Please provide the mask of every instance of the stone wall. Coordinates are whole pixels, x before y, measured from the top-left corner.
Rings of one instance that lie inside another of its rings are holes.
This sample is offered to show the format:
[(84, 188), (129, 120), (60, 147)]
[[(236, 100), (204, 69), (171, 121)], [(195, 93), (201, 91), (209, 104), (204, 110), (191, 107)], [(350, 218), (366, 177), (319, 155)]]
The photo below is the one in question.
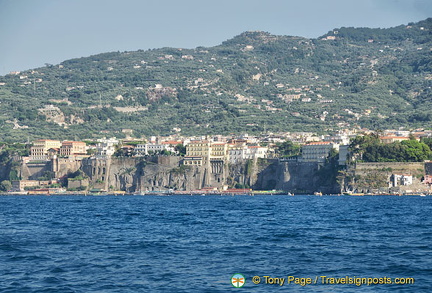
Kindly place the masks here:
[(89, 182), (88, 179), (85, 179), (81, 180), (68, 180), (68, 183), (67, 188), (70, 189), (74, 189), (87, 188), (89, 186)]
[(71, 173), (75, 172), (81, 168), (81, 160), (76, 160), (65, 158), (57, 158), (52, 161), (52, 168), (56, 178), (60, 178)]
[[(345, 181), (344, 190), (351, 190), (359, 192), (400, 192), (410, 191), (421, 192), (428, 190), (428, 186), (422, 183), (422, 179), (428, 170), (430, 164), (422, 162), (382, 162), (378, 163), (358, 163), (349, 167), (346, 173), (350, 176), (350, 179)], [(393, 174), (404, 175), (412, 175), (413, 179), (413, 184), (406, 186), (402, 186), (398, 185), (396, 189), (392, 184), (391, 177)]]
[(405, 173), (411, 174), (413, 173), (424, 172), (425, 168), (425, 163), (421, 162), (416, 162), (412, 163), (406, 162), (382, 162), (378, 163), (357, 163), (355, 166), (356, 174), (363, 175), (361, 174), (366, 173), (372, 170), (374, 171), (379, 170), (388, 171), (394, 173)]
[(48, 162), (34, 163), (23, 163), (21, 166), (20, 170), (20, 174), (21, 178), (31, 180), (36, 180), (40, 177), (44, 176), (45, 172), (52, 172), (52, 165), (51, 161), (46, 161)]
[(71, 173), (75, 172), (81, 168), (81, 161), (67, 159), (65, 158), (57, 158), (50, 161), (33, 163), (35, 162), (21, 163), (20, 174), (21, 178), (26, 179), (32, 180), (36, 180), (40, 177), (44, 176), (46, 172), (53, 172), (55, 178), (60, 178)]

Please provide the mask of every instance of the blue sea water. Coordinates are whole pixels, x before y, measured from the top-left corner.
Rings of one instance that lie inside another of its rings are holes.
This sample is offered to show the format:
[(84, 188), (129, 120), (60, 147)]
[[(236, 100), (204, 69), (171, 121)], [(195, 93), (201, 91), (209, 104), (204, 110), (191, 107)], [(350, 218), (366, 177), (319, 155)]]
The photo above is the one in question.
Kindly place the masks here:
[[(0, 196), (0, 292), (243, 292), (432, 292), (432, 197), (401, 197), (379, 196), (372, 197), (294, 196), (97, 196)], [(303, 286), (292, 284), (277, 285), (265, 284), (265, 276), (284, 278), (290, 276), (316, 279), (321, 277), (414, 278), (416, 283), (403, 285), (389, 284), (374, 285), (314, 284)], [(242, 288), (232, 287), (230, 278), (235, 274), (242, 274), (247, 281)], [(252, 283), (253, 276), (261, 276), (261, 284)]]

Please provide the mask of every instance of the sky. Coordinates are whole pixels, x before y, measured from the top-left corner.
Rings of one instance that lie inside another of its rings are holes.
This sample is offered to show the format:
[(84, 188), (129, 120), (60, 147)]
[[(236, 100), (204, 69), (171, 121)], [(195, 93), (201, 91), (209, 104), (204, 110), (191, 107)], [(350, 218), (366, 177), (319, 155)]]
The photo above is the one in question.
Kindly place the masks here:
[(12, 71), (21, 71), (40, 67), (46, 64), (58, 64), (65, 60), (114, 51), (133, 51), (167, 47), (184, 48), (209, 47), (217, 45), (245, 31), (256, 30), (264, 31), (277, 35), (286, 35), (316, 38), (336, 28), (345, 27), (361, 27), (386, 28), (420, 21), (432, 16), (432, 0), (260, 0), (93, 0), (0, 0), (0, 75), (4, 75)]

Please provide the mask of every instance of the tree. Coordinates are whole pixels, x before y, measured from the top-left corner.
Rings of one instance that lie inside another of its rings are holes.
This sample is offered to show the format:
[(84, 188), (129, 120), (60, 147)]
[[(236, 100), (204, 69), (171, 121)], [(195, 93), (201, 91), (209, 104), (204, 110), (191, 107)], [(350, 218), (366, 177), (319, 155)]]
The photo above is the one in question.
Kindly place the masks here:
[(186, 147), (182, 144), (180, 143), (175, 146), (175, 151), (179, 153), (178, 154), (181, 156), (184, 156), (186, 153)]
[(168, 151), (164, 149), (164, 150), (161, 151), (160, 154), (166, 156), (171, 155), (171, 152)]
[(414, 139), (407, 140), (400, 142), (395, 142), (387, 144), (380, 142), (379, 138), (377, 134), (370, 134), (372, 135), (359, 136), (354, 139), (350, 145), (351, 156), (355, 159), (359, 157), (366, 162), (421, 162), (430, 159), (432, 156), (432, 152), (427, 144), (418, 141)]
[(1, 182), (0, 185), (0, 190), (3, 191), (7, 191), (11, 190), (12, 186), (11, 182), (9, 180), (5, 180)]
[[(370, 161), (372, 158), (371, 150), (380, 143), (379, 136), (377, 133), (373, 133), (368, 135), (358, 136), (352, 140), (349, 146), (349, 149), (352, 159), (355, 160), (358, 158), (363, 159), (365, 159), (365, 161)], [(363, 158), (363, 155), (366, 153), (367, 159)]]
[(429, 147), (432, 151), (432, 138), (428, 137), (429, 138), (422, 138), (421, 141), (423, 143), (429, 146)]
[(282, 157), (287, 157), (299, 155), (300, 153), (301, 148), (300, 145), (296, 144), (291, 141), (286, 141), (281, 144), (277, 145), (277, 154)]
[(432, 153), (428, 145), (424, 144), (426, 143), (419, 142), (416, 140), (407, 140), (409, 141), (405, 141), (401, 142), (402, 145), (406, 147), (405, 152), (405, 159), (406, 161), (415, 162), (421, 162), (425, 160), (427, 160), (431, 157)]

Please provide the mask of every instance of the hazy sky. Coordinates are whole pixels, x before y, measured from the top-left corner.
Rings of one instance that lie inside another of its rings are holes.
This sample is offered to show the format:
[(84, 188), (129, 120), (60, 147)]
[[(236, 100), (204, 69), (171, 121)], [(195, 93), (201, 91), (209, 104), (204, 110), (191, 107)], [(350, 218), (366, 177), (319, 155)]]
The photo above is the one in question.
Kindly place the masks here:
[(260, 0), (77, 0), (0, 0), (0, 76), (12, 71), (29, 69), (42, 66), (46, 63), (57, 64), (68, 59), (93, 55), (98, 53), (167, 47), (186, 48), (194, 48), (198, 46), (214, 46), (247, 30), (262, 30), (278, 35), (289, 35), (316, 38), (335, 28), (344, 27), (378, 27), (385, 28), (422, 20), (432, 16), (432, 0)]

